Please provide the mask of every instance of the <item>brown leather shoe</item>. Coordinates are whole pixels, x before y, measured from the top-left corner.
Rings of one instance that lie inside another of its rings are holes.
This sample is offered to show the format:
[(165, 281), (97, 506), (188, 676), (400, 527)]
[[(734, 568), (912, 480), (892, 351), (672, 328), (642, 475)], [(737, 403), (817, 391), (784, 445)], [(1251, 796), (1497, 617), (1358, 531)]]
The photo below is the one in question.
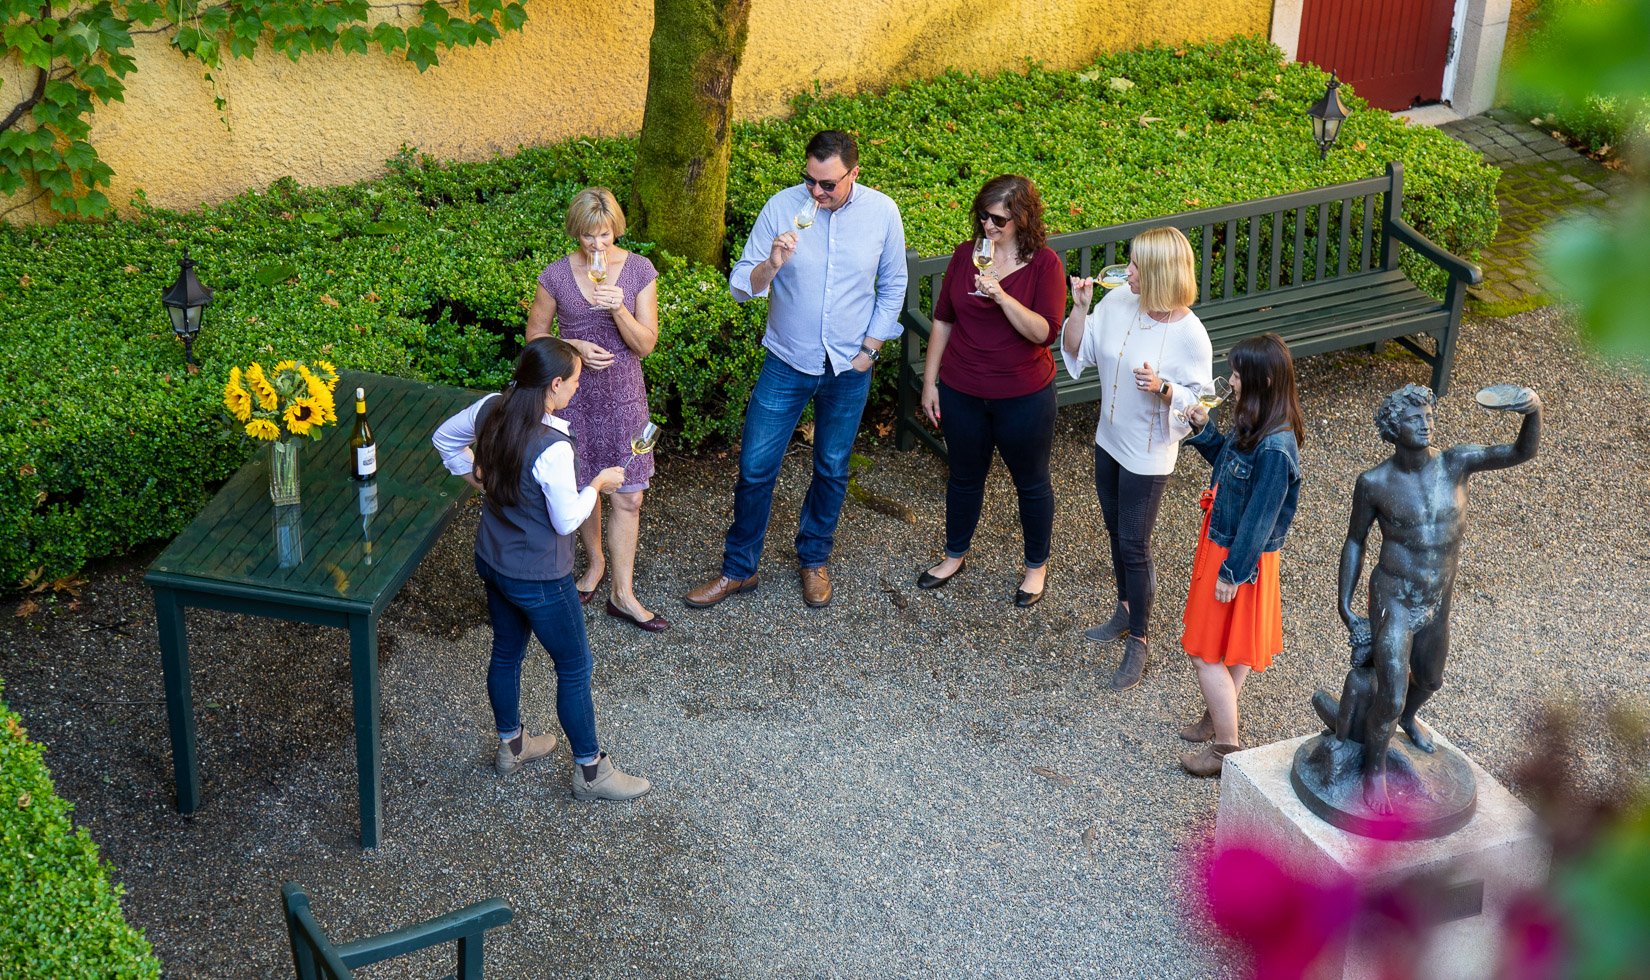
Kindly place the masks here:
[(721, 575), (697, 587), (682, 597), (687, 606), (695, 608), (707, 608), (732, 595), (756, 590), (759, 585), (759, 576), (754, 574), (748, 578), (740, 580)]
[(832, 597), (832, 587), (827, 566), (803, 567), (799, 569), (803, 598), (806, 605), (813, 608), (821, 608), (829, 605)]
[(1239, 750), (1239, 746), (1210, 742), (1204, 744), (1197, 752), (1182, 754), (1181, 761), (1183, 768), (1191, 775), (1203, 778), (1218, 777), (1222, 772), (1224, 756)]

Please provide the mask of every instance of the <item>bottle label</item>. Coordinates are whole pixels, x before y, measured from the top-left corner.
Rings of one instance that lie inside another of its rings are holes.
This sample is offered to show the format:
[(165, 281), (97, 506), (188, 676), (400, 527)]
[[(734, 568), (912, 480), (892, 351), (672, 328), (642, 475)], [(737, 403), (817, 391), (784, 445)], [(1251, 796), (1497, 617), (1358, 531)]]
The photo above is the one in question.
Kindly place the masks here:
[(376, 445), (359, 447), (354, 450), (356, 469), (357, 474), (363, 476), (374, 474), (377, 468)]
[(358, 489), (358, 501), (359, 513), (364, 516), (369, 516), (377, 512), (379, 507), (378, 496), (378, 487), (376, 482), (362, 484)]

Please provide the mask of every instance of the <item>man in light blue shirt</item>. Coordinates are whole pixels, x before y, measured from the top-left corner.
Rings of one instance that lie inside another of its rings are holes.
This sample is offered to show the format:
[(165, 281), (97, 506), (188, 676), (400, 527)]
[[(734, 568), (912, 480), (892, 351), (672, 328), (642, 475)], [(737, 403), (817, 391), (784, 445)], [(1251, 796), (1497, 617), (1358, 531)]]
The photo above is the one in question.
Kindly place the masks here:
[(796, 543), (804, 601), (813, 608), (828, 605), (832, 594), (827, 564), (847, 487), (850, 453), (870, 387), (871, 372), (883, 344), (901, 334), (898, 317), (907, 281), (903, 227), (898, 208), (888, 196), (858, 183), (858, 147), (850, 134), (830, 129), (814, 135), (806, 149), (803, 183), (776, 193), (762, 209), (730, 278), (731, 293), (740, 303), (763, 295), (769, 299), (764, 362), (747, 406), (732, 524), (728, 530), (720, 575), (684, 596), (687, 606), (706, 608), (733, 594), (754, 590), (775, 487), (785, 450), (807, 404), (814, 405), (814, 473), (802, 507)]

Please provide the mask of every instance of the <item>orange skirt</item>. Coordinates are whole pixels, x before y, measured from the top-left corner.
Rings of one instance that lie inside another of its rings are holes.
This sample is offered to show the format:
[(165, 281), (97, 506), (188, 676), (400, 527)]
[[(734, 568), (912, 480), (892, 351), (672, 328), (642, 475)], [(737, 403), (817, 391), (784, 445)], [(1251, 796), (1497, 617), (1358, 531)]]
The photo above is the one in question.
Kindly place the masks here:
[(1275, 551), (1260, 555), (1257, 581), (1240, 585), (1232, 602), (1218, 603), (1214, 593), (1221, 566), (1229, 550), (1211, 541), (1208, 533), (1215, 489), (1205, 491), (1200, 502), (1204, 512), (1199, 544), (1196, 550), (1183, 622), (1182, 646), (1187, 654), (1211, 664), (1244, 665), (1261, 672), (1282, 649), (1281, 596), (1279, 553)]

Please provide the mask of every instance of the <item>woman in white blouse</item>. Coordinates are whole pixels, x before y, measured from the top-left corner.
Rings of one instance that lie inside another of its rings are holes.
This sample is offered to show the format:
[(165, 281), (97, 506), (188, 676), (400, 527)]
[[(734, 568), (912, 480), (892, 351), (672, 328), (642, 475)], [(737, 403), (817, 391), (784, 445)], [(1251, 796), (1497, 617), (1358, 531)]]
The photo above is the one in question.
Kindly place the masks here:
[(1065, 368), (1076, 379), (1089, 367), (1096, 367), (1102, 392), (1095, 441), (1095, 484), (1109, 539), (1118, 599), (1109, 621), (1084, 631), (1086, 637), (1106, 644), (1126, 635), (1123, 658), (1110, 683), (1112, 690), (1123, 691), (1139, 683), (1149, 652), (1147, 628), (1157, 579), (1149, 545), (1161, 498), (1178, 456), (1179, 442), (1191, 429), (1177, 414), (1196, 402), (1199, 388), (1212, 381), (1212, 350), (1207, 331), (1189, 307), (1197, 298), (1193, 252), (1184, 233), (1170, 226), (1144, 230), (1130, 242), (1127, 287), (1114, 289), (1090, 312), (1095, 286), (1094, 278), (1070, 278), (1073, 306), (1066, 319), (1062, 339)]
[(603, 469), (582, 490), (576, 483), (573, 436), (568, 423), (559, 416), (578, 391), (582, 366), (579, 354), (563, 340), (545, 337), (526, 343), (510, 384), (502, 394), (489, 394), (441, 424), (432, 440), (448, 470), (483, 490), (485, 496), (476, 539), (475, 565), (485, 589), (493, 636), (486, 686), (499, 739), (495, 769), (506, 777), (525, 763), (548, 756), (558, 744), (554, 734), (530, 735), (519, 714), (521, 671), (531, 636), (536, 636), (555, 662), (557, 717), (569, 738), (573, 759), (571, 787), (575, 799), (630, 800), (649, 791), (649, 781), (620, 771), (598, 745), (590, 686), (592, 660), (573, 574), (573, 535), (594, 510), (600, 494), (616, 491), (626, 479), (622, 466)]

